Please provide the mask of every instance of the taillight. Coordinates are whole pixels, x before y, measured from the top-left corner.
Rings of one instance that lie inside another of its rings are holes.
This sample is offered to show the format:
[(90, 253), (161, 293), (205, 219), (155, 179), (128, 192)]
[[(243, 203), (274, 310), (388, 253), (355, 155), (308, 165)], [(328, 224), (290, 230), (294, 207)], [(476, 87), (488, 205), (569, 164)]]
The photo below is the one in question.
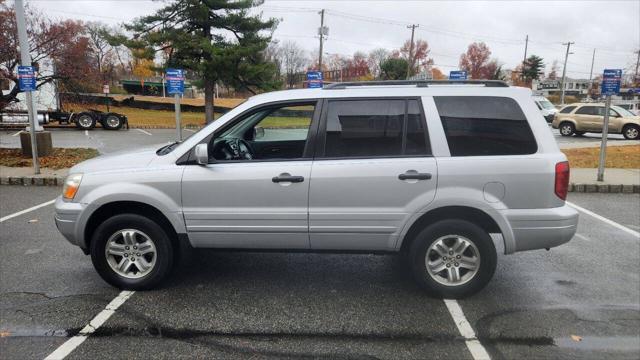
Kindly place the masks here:
[(555, 165), (555, 194), (563, 200), (566, 200), (568, 190), (570, 171), (569, 163), (566, 161), (564, 162), (560, 162)]

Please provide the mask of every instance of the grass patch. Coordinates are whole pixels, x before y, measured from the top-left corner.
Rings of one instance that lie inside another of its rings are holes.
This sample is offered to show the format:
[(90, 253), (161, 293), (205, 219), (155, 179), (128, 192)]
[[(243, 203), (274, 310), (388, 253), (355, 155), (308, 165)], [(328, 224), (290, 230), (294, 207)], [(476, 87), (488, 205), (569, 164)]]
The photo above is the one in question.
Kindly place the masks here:
[[(640, 145), (631, 145), (627, 146), (613, 146), (607, 147), (606, 160), (605, 167), (612, 168), (619, 168), (636, 169), (640, 168)], [(562, 151), (568, 157), (571, 168), (597, 168), (599, 159), (599, 148), (578, 148), (574, 149), (563, 149)]]
[[(99, 153), (96, 149), (86, 148), (54, 148), (51, 155), (39, 158), (40, 166), (53, 169), (69, 168), (85, 160), (90, 159), (99, 155)], [(21, 149), (14, 149), (0, 148), (0, 165), (11, 167), (32, 167), (32, 161), (31, 157), (23, 157)]]

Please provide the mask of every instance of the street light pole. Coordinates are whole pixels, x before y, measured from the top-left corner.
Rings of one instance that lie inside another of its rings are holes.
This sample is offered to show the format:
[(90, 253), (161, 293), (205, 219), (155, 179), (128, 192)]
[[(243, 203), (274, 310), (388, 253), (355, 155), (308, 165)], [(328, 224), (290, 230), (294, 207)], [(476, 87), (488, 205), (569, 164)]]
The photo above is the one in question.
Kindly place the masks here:
[(321, 18), (321, 22), (319, 32), (320, 43), (319, 44), (319, 50), (318, 69), (320, 71), (322, 71), (322, 67), (323, 47), (324, 27), (324, 15), (325, 11), (323, 8), (320, 12)]
[(589, 93), (591, 93), (593, 83), (592, 80), (592, 76), (593, 72), (594, 64), (596, 50), (594, 47), (592, 58), (591, 68), (590, 72), (589, 83)]
[(567, 63), (570, 47), (575, 42), (568, 42), (562, 44), (567, 46), (565, 58), (561, 83), (561, 104), (564, 105), (565, 93), (565, 83), (566, 71)]
[[(27, 36), (25, 14), (23, 0), (15, 0), (15, 5), (16, 21), (22, 66), (31, 66), (31, 58), (29, 52), (30, 47)], [(29, 131), (30, 133), (32, 160), (35, 174), (40, 174), (40, 167), (38, 159), (36, 134), (37, 116), (36, 109), (34, 105), (34, 100), (31, 91), (25, 91), (26, 102), (30, 127)]]

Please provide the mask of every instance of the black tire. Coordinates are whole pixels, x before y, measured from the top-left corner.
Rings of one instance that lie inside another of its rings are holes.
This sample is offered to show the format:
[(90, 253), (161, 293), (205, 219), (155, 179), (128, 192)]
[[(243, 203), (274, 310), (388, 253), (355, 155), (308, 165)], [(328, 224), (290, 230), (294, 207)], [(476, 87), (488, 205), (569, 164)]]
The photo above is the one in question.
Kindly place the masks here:
[[(409, 253), (409, 257), (413, 275), (419, 285), (434, 297), (459, 299), (469, 296), (483, 289), (493, 276), (497, 263), (497, 256), (495, 247), (491, 238), (488, 233), (478, 226), (468, 221), (453, 219), (439, 221), (430, 225), (421, 231), (412, 242)], [(459, 285), (447, 285), (436, 280), (438, 275), (431, 275), (427, 269), (426, 260), (429, 252), (430, 259), (435, 254), (435, 250), (430, 250), (431, 245), (439, 241), (454, 241), (447, 235), (454, 235), (463, 237), (475, 246), (475, 250), (470, 246), (464, 251), (462, 256), (468, 256), (476, 251), (479, 258), (479, 266), (474, 274), (458, 263), (457, 256), (453, 253), (454, 257), (449, 257), (450, 265), (443, 270), (447, 275), (450, 268), (454, 268), (461, 276)], [(468, 275), (467, 279), (463, 278)]]
[[(121, 289), (130, 290), (144, 290), (154, 288), (169, 274), (173, 266), (174, 250), (169, 237), (161, 225), (146, 217), (135, 214), (119, 214), (108, 219), (98, 226), (91, 239), (90, 250), (92, 262), (99, 275), (108, 283)], [(106, 252), (107, 243), (113, 235), (125, 229), (132, 229), (143, 233), (149, 237), (155, 246), (155, 264), (144, 276), (134, 279), (123, 276), (115, 271), (108, 262)]]
[(107, 113), (102, 123), (104, 128), (104, 129), (111, 130), (118, 130), (123, 127), (124, 121), (119, 115), (118, 115), (114, 113)]
[(559, 126), (559, 131), (562, 136), (572, 136), (576, 131), (575, 126), (573, 123), (569, 122), (562, 122)]
[(88, 113), (81, 113), (77, 115), (76, 115), (74, 120), (77, 128), (84, 130), (90, 130), (96, 127), (96, 120), (94, 116), (92, 114)]
[(628, 124), (623, 127), (622, 132), (623, 136), (628, 140), (636, 140), (640, 139), (640, 127), (636, 125), (632, 124)]

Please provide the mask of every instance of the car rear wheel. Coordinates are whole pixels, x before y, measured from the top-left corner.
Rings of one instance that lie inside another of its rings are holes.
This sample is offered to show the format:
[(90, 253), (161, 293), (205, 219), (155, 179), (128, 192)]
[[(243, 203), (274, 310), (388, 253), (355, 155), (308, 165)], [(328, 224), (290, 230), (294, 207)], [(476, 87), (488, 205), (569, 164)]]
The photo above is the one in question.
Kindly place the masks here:
[(92, 237), (90, 249), (93, 265), (101, 277), (110, 284), (121, 289), (132, 290), (141, 290), (153, 288), (161, 282), (169, 273), (173, 264), (173, 251), (169, 237), (160, 225), (148, 218), (137, 214), (120, 214), (112, 217), (103, 222), (96, 230)]
[(572, 123), (568, 122), (563, 122), (565, 123), (561, 123), (559, 127), (560, 134), (563, 136), (572, 136), (575, 132), (575, 127)]
[(626, 125), (625, 127), (624, 125), (622, 132), (625, 139), (632, 140), (638, 140), (640, 137), (640, 127), (636, 125)]
[(418, 283), (432, 295), (445, 298), (462, 298), (473, 294), (482, 289), (491, 279), (495, 271), (497, 260), (497, 256), (494, 244), (488, 233), (478, 226), (470, 222), (462, 220), (443, 220), (428, 226), (417, 235), (412, 244), (409, 254), (413, 275)]
[(116, 130), (120, 129), (123, 125), (123, 121), (121, 117), (115, 114), (109, 112), (103, 122), (104, 128), (110, 130)]
[(91, 114), (87, 113), (80, 113), (75, 120), (76, 126), (77, 127), (84, 130), (90, 130), (94, 128), (96, 124), (96, 120), (95, 119)]

